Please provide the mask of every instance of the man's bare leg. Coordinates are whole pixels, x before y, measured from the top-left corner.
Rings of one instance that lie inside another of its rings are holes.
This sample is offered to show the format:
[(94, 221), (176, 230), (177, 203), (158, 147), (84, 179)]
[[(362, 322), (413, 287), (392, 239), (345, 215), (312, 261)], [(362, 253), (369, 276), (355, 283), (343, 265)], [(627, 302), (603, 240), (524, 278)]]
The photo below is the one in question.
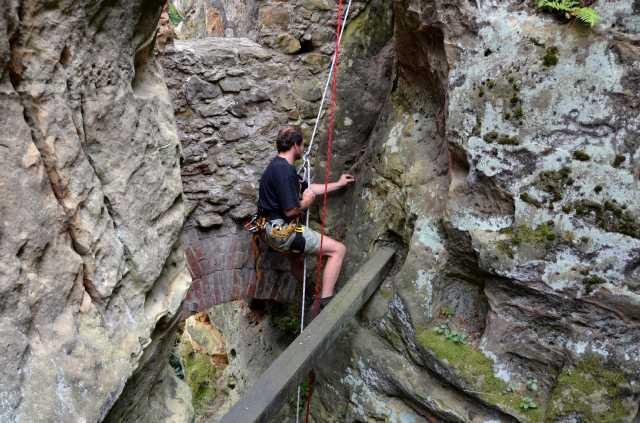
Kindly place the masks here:
[(325, 267), (323, 273), (321, 298), (329, 297), (333, 295), (336, 282), (339, 276), (344, 258), (346, 254), (346, 247), (341, 243), (329, 237), (325, 236), (323, 242), (323, 251), (326, 261)]

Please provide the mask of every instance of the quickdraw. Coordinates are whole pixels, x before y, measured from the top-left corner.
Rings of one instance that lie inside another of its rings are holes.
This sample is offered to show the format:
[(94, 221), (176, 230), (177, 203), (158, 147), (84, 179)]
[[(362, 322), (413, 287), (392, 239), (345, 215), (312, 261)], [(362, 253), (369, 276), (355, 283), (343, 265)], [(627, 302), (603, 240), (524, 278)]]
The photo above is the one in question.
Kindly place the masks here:
[(267, 222), (267, 219), (263, 217), (256, 213), (252, 216), (250, 220), (244, 224), (244, 229), (254, 234), (258, 234), (262, 232), (266, 226)]

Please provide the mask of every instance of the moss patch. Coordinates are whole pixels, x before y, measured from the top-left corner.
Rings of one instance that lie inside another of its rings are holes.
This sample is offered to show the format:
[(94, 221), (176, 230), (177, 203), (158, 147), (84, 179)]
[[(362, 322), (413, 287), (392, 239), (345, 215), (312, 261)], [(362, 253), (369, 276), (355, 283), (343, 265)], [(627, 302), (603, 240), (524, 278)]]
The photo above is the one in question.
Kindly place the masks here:
[(495, 131), (490, 131), (483, 136), (483, 140), (488, 143), (496, 142), (501, 145), (513, 145), (515, 146), (520, 144), (520, 140), (517, 137), (509, 136), (505, 134), (500, 134)]
[(507, 239), (498, 240), (495, 245), (496, 250), (512, 258), (514, 257), (514, 252), (517, 247), (525, 245), (530, 245), (540, 250), (548, 250), (558, 240), (558, 236), (554, 231), (550, 224), (545, 223), (534, 228), (524, 225), (520, 225), (515, 228), (502, 229), (500, 233), (510, 237)]
[(512, 239), (514, 244), (518, 245), (523, 244), (546, 244), (555, 241), (557, 237), (552, 228), (548, 224), (544, 223), (534, 229), (526, 225), (520, 225), (514, 230)]
[(377, 52), (382, 48), (393, 35), (392, 12), (392, 8), (387, 7), (383, 2), (370, 2), (363, 11), (346, 26), (343, 38), (344, 49), (348, 52), (348, 57), (352, 57), (363, 56), (370, 52)]
[(602, 278), (596, 275), (591, 275), (586, 278), (582, 281), (585, 288), (586, 293), (589, 294), (593, 291), (596, 286), (605, 283), (606, 281)]
[(534, 184), (539, 189), (551, 195), (551, 202), (556, 202), (562, 199), (562, 194), (567, 185), (571, 185), (572, 181), (570, 177), (571, 171), (569, 168), (565, 167), (557, 171), (546, 171), (541, 173)]
[(556, 66), (559, 60), (558, 57), (558, 49), (555, 47), (550, 47), (545, 50), (545, 54), (543, 57), (543, 63), (545, 67)]
[(537, 201), (526, 192), (523, 192), (519, 197), (522, 201), (536, 207), (536, 208), (540, 208), (542, 206), (541, 202)]
[(417, 328), (417, 340), (421, 346), (433, 352), (437, 359), (447, 364), (467, 385), (472, 390), (478, 392), (479, 397), (488, 403), (497, 405), (532, 422), (538, 422), (542, 420), (543, 413), (542, 409), (533, 409), (526, 411), (519, 410), (522, 397), (522, 393), (512, 392), (504, 381), (495, 376), (491, 361), (479, 351), (468, 345), (451, 342), (438, 335), (433, 329)]
[(180, 349), (180, 353), (184, 375), (184, 379), (191, 389), (192, 393), (192, 400), (195, 411), (198, 413), (213, 402), (217, 394), (216, 384), (217, 378), (216, 376), (217, 370), (210, 356), (206, 354), (194, 351), (189, 342), (182, 342)]
[(571, 206), (577, 216), (589, 221), (591, 221), (605, 231), (619, 233), (636, 238), (640, 238), (640, 222), (632, 215), (621, 206), (612, 201), (606, 201), (602, 204), (588, 200), (584, 200), (573, 203)]
[(625, 160), (627, 158), (623, 155), (616, 155), (612, 164), (612, 166), (618, 168)]
[(275, 304), (271, 310), (270, 316), (273, 323), (277, 328), (286, 334), (294, 336), (298, 335), (300, 328), (299, 309), (296, 302), (292, 304)]
[(503, 145), (511, 145), (516, 146), (520, 144), (520, 142), (518, 138), (509, 136), (507, 135), (502, 135), (497, 139), (498, 144)]
[(496, 242), (496, 249), (510, 258), (514, 258), (514, 253), (512, 245), (508, 242), (504, 240), (500, 240)]
[(631, 417), (632, 410), (627, 409), (620, 397), (621, 389), (627, 382), (624, 374), (618, 371), (605, 369), (600, 359), (596, 356), (588, 356), (573, 367), (563, 369), (553, 390), (545, 421), (554, 421), (559, 418), (576, 414), (580, 416), (580, 421), (604, 423), (610, 423), (626, 421), (625, 417)]
[(573, 154), (573, 158), (580, 161), (589, 161), (590, 159), (590, 157), (585, 151), (581, 150), (575, 150)]

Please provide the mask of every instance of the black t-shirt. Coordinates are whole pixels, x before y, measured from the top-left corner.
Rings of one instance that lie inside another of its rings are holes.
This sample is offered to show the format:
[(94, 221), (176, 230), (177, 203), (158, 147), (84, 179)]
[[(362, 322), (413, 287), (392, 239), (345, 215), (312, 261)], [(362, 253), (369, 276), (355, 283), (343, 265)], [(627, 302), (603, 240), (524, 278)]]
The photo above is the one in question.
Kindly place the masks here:
[(289, 164), (287, 160), (277, 155), (267, 167), (260, 180), (258, 207), (259, 212), (271, 220), (279, 218), (288, 221), (290, 220), (283, 211), (300, 207), (300, 194), (304, 186), (296, 172), (295, 167)]

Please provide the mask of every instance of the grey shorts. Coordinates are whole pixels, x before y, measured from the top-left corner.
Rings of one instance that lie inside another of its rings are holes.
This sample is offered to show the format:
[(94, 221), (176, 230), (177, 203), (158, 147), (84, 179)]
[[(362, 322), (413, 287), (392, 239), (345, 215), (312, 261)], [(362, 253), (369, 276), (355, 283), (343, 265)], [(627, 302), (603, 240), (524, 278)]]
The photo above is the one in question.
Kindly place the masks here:
[(268, 221), (265, 227), (264, 236), (265, 241), (273, 248), (280, 251), (290, 251), (293, 243), (294, 249), (298, 244), (294, 242), (296, 237), (301, 235), (304, 239), (304, 254), (313, 254), (318, 252), (320, 247), (320, 241), (321, 237), (319, 233), (308, 227), (300, 224), (301, 232), (292, 231), (290, 235), (285, 238), (276, 236), (274, 234), (285, 229), (285, 228), (290, 225), (281, 219), (277, 219)]

